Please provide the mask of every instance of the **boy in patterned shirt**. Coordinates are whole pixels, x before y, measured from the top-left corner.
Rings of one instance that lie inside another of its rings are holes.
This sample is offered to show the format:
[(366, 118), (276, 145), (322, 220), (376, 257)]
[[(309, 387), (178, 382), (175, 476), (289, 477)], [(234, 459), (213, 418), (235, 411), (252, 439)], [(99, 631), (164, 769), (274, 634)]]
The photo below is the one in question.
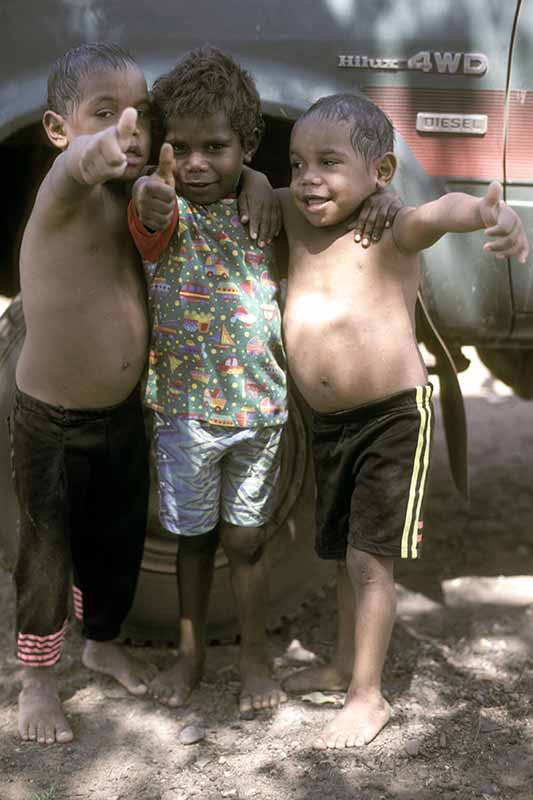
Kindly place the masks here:
[[(145, 261), (152, 327), (146, 402), (154, 411), (161, 524), (179, 536), (177, 567), (180, 608), (180, 651), (178, 660), (152, 683), (152, 692), (164, 705), (181, 706), (202, 677), (205, 655), (205, 625), (216, 547), (220, 540), (228, 558), (240, 623), (241, 712), (276, 706), (286, 700), (286, 694), (271, 677), (266, 648), (266, 620), (267, 576), (263, 555), (264, 525), (271, 513), (279, 470), (281, 433), (287, 417), (286, 380), (272, 246), (258, 247), (240, 221), (235, 196), (244, 166), (256, 151), (263, 127), (258, 93), (250, 76), (229, 57), (212, 48), (193, 51), (153, 85), (153, 100), (164, 121), (165, 139), (156, 176), (140, 180), (133, 195), (140, 214), (130, 205), (130, 228)], [(142, 214), (144, 197), (161, 189), (163, 201), (172, 198), (172, 219), (162, 234), (149, 233), (140, 220), (154, 230), (167, 222), (162, 201), (162, 217), (153, 221)]]
[[(145, 261), (153, 321), (147, 401), (155, 411), (155, 437), (159, 478), (161, 523), (180, 536), (177, 565), (180, 608), (180, 656), (151, 686), (160, 701), (173, 707), (183, 704), (202, 675), (205, 652), (204, 638), (208, 599), (216, 547), (220, 539), (228, 557), (241, 628), (241, 712), (276, 706), (286, 700), (285, 692), (272, 680), (267, 659), (265, 629), (267, 581), (262, 553), (264, 524), (274, 507), (274, 489), (278, 478), (280, 437), (286, 417), (286, 387), (273, 248), (258, 248), (237, 219), (234, 196), (245, 161), (249, 161), (257, 148), (263, 127), (259, 99), (252, 78), (228, 57), (213, 48), (192, 51), (169, 74), (156, 81), (152, 96), (163, 118), (165, 137), (156, 174), (137, 181), (130, 210), (130, 228)], [(364, 247), (379, 239), (384, 227), (389, 227), (401, 202), (389, 192), (388, 197), (370, 198), (354, 223), (346, 223)]]

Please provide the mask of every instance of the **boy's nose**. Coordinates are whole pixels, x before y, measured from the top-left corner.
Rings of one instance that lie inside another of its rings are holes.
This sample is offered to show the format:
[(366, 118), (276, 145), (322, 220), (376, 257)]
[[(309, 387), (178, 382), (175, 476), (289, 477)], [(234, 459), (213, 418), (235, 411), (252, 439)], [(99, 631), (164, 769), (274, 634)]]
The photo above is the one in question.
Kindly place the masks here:
[(203, 171), (207, 170), (207, 163), (204, 157), (199, 153), (191, 153), (187, 161), (187, 169), (192, 172)]
[(302, 183), (306, 184), (310, 184), (317, 185), (321, 183), (321, 179), (319, 175), (312, 170), (306, 170), (301, 177)]

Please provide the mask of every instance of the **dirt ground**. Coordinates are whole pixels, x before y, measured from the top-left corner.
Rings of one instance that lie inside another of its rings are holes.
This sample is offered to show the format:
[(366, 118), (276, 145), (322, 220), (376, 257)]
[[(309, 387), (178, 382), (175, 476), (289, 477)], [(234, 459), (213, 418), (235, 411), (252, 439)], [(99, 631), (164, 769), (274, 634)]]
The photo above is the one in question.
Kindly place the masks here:
[[(425, 528), (427, 538), (421, 562), (398, 569), (399, 612), (384, 676), (384, 690), (394, 709), (393, 720), (367, 749), (323, 753), (310, 750), (309, 743), (342, 703), (342, 695), (317, 696), (314, 703), (294, 698), (281, 708), (243, 721), (237, 713), (238, 676), (236, 646), (211, 646), (206, 678), (187, 708), (178, 712), (133, 699), (106, 678), (89, 673), (79, 664), (80, 636), (72, 631), (61, 667), (65, 707), (77, 739), (65, 747), (19, 743), (16, 734), (17, 667), (12, 652), (13, 594), (8, 574), (0, 572), (0, 646), (4, 656), (0, 661), (0, 800), (170, 800), (236, 798), (313, 800), (355, 798), (362, 800), (533, 800), (533, 492), (531, 482), (533, 458), (533, 404), (522, 403), (490, 380), (479, 366), (464, 373), (471, 456), (471, 496), (468, 504), (455, 493), (448, 473), (442, 429), (438, 424), (433, 472)], [(334, 600), (332, 587), (324, 587), (271, 637), (279, 677), (301, 666), (294, 658), (326, 657), (334, 637)], [(168, 649), (135, 648), (136, 655), (164, 667), (175, 655)], [(187, 746), (180, 741), (180, 732), (188, 725), (203, 726), (207, 734), (201, 742)]]

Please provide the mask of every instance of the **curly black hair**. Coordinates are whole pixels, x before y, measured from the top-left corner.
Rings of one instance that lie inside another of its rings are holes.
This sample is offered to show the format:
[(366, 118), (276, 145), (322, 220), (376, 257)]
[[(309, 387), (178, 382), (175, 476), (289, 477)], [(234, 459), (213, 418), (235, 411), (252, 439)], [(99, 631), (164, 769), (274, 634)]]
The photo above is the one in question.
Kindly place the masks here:
[(324, 119), (352, 124), (351, 133), (351, 141), (354, 151), (361, 155), (367, 165), (394, 149), (394, 128), (388, 116), (374, 103), (364, 96), (349, 94), (336, 94), (323, 97), (318, 100), (305, 112), (300, 116), (299, 121), (314, 114)]
[(155, 112), (160, 118), (162, 125), (172, 117), (189, 116), (199, 117), (223, 111), (226, 115), (230, 126), (237, 134), (244, 150), (255, 151), (264, 129), (264, 123), (261, 113), (260, 99), (253, 77), (228, 55), (213, 47), (204, 46), (186, 53), (173, 69), (155, 81), (152, 90), (152, 100)]
[(83, 44), (71, 49), (58, 58), (51, 67), (48, 78), (48, 85), (47, 108), (64, 116), (69, 113), (81, 100), (81, 94), (79, 88), (80, 80), (89, 74), (105, 69), (114, 70), (125, 69), (131, 66), (141, 69), (132, 56), (117, 44), (105, 42)]

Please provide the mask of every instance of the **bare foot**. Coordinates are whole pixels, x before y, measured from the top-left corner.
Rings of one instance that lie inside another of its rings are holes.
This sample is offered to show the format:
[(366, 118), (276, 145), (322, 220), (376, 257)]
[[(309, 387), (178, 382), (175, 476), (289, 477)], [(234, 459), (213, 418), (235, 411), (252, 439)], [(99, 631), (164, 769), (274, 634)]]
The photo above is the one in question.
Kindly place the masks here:
[(82, 656), (82, 663), (89, 669), (113, 677), (134, 696), (144, 696), (148, 690), (148, 684), (154, 673), (154, 668), (148, 665), (143, 664), (131, 658), (122, 646), (113, 641), (102, 642), (91, 640), (86, 640)]
[(183, 654), (180, 654), (176, 662), (170, 667), (160, 673), (150, 684), (150, 693), (162, 704), (171, 707), (178, 707), (185, 704), (193, 690), (202, 678), (204, 666), (204, 659)]
[(313, 743), (314, 749), (339, 749), (351, 747), (361, 747), (373, 740), (390, 719), (391, 710), (389, 705), (379, 691), (348, 695), (344, 707), (318, 738)]
[(345, 691), (348, 689), (352, 675), (351, 669), (348, 671), (344, 671), (332, 663), (324, 665), (312, 667), (304, 669), (288, 677), (283, 683), (284, 688), (289, 692), (300, 693), (323, 690), (328, 691)]
[[(22, 689), (19, 695), (19, 717), (18, 728), (21, 739), (28, 741), (36, 741), (42, 744), (65, 743), (72, 741), (73, 733), (65, 717), (57, 691), (55, 679), (50, 668), (31, 668), (23, 670)], [(37, 671), (39, 676), (34, 676)]]
[(250, 650), (241, 654), (240, 664), (241, 678), (241, 690), (239, 704), (240, 713), (276, 707), (287, 701), (287, 695), (278, 683), (271, 678), (268, 660), (259, 653)]

